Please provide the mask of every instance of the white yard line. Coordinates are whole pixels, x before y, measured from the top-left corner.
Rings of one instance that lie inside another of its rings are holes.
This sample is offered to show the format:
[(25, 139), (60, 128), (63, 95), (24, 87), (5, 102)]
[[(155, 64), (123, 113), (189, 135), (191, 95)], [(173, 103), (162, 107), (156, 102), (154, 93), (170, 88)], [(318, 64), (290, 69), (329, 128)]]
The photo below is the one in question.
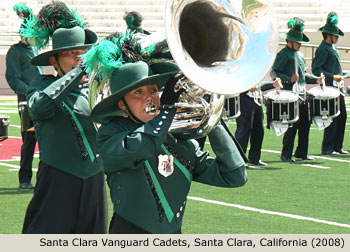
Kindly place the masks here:
[[(8, 171), (12, 171), (17, 172), (19, 171), (19, 168), (14, 168), (12, 169), (8, 169)], [(38, 168), (32, 168), (33, 173), (34, 172), (37, 172)]]
[(272, 150), (263, 149), (260, 151), (274, 153), (281, 154), (281, 151), (278, 151)]
[[(20, 167), (19, 165), (10, 164), (1, 162), (0, 163), (1, 166), (11, 167), (13, 169), (7, 169), (10, 171), (17, 171), (15, 172), (19, 171)], [(38, 168), (32, 168), (33, 173), (34, 172), (37, 172)]]
[(9, 125), (10, 127), (21, 128), (21, 126), (19, 125), (14, 125), (10, 123)]
[(227, 203), (214, 200), (209, 200), (197, 197), (189, 196), (186, 198), (193, 200), (224, 206), (232, 207), (248, 211), (256, 212), (266, 214), (274, 215), (278, 216), (291, 218), (301, 220), (315, 222), (319, 223), (324, 224), (342, 227), (349, 228), (350, 228), (349, 224), (340, 223), (331, 221), (316, 219), (317, 218), (308, 217), (297, 215), (279, 212), (260, 209), (252, 207), (245, 206), (237, 204)]
[[(331, 161), (340, 162), (346, 163), (350, 163), (350, 160), (346, 160), (335, 158), (328, 157), (326, 156), (313, 155), (311, 156), (315, 158), (316, 159), (322, 159)], [(262, 149), (263, 152), (267, 152), (280, 154), (281, 152), (282, 151), (278, 151), (272, 150)], [(339, 156), (341, 156), (340, 154)]]
[[(346, 160), (335, 158), (333, 158), (325, 156), (320, 156), (316, 155), (318, 156), (312, 156), (319, 159), (329, 160), (330, 161), (341, 162), (346, 163), (350, 163), (350, 160)], [(341, 156), (340, 154), (339, 156)]]
[(314, 168), (325, 169), (330, 169), (331, 167), (322, 166), (318, 165), (306, 164), (302, 164), (302, 166), (310, 167)]
[(2, 102), (1, 104), (0, 102), (0, 106), (17, 106), (17, 102), (10, 102), (6, 103)]
[(0, 110), (0, 113), (3, 114), (16, 114), (19, 112), (16, 110)]
[(20, 167), (20, 166), (12, 164), (11, 164), (0, 162), (1, 167), (2, 166), (5, 166), (19, 169)]

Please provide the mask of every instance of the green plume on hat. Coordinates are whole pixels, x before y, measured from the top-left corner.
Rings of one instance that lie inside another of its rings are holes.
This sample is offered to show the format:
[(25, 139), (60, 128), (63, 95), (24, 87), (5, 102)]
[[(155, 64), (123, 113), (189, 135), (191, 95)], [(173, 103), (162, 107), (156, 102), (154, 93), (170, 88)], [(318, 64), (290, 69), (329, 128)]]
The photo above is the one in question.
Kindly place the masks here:
[(304, 29), (304, 21), (301, 19), (297, 17), (293, 17), (295, 18), (290, 19), (287, 23), (288, 28), (298, 31), (302, 32)]
[(24, 22), (26, 22), (26, 18), (27, 19), (31, 16), (35, 16), (31, 8), (22, 3), (20, 4), (15, 4), (13, 7), (13, 9), (20, 18), (24, 19)]
[(339, 20), (338, 15), (338, 14), (334, 12), (330, 12), (327, 17), (327, 23), (331, 23), (337, 25)]
[(287, 22), (287, 25), (290, 30), (286, 33), (284, 33), (280, 34), (280, 37), (288, 40), (293, 41), (300, 43), (307, 43), (311, 40), (303, 33), (304, 27), (304, 22), (301, 18), (295, 17), (294, 17)]
[(124, 32), (116, 32), (108, 36), (97, 44), (94, 45), (87, 53), (83, 55), (83, 64), (85, 64), (85, 71), (90, 74), (96, 72), (99, 76), (101, 78), (105, 80), (109, 78), (113, 71), (127, 63), (142, 61), (149, 63), (154, 63), (157, 61), (163, 61), (160, 58), (163, 51), (167, 46), (166, 39), (152, 44), (146, 48), (142, 48), (141, 44), (137, 40), (133, 31), (127, 30)]
[(324, 33), (330, 34), (338, 36), (343, 36), (345, 35), (343, 31), (342, 30), (338, 28), (337, 23), (338, 25), (339, 19), (338, 15), (336, 12), (332, 11), (327, 16), (326, 23), (323, 27), (319, 28), (320, 31)]
[[(20, 36), (26, 40), (28, 42), (33, 39), (32, 38), (36, 39), (35, 38), (31, 33), (26, 33), (28, 32), (23, 33), (23, 30), (30, 26), (34, 23), (36, 23), (37, 20), (31, 8), (27, 6), (23, 3), (18, 3), (13, 6), (13, 9), (20, 18), (24, 20), (23, 21), (20, 27), (19, 32)], [(40, 49), (39, 48), (31, 46), (37, 51)]]
[(141, 46), (137, 41), (135, 36), (129, 31), (125, 32), (117, 32), (112, 34), (105, 39), (101, 40), (98, 44), (94, 45), (87, 53), (83, 55), (83, 61), (87, 73), (92, 74), (92, 72), (97, 72), (99, 76), (103, 79), (108, 79), (114, 70), (121, 67), (125, 63), (129, 62), (147, 61), (143, 55), (142, 51)]
[(72, 28), (76, 26), (85, 27), (86, 23), (82, 17), (81, 17), (80, 13), (74, 10), (67, 7), (65, 3), (58, 1), (52, 1), (51, 3), (44, 6), (42, 8), (38, 13), (37, 17), (33, 16), (27, 19), (25, 26), (21, 27), (20, 32), (21, 36), (34, 38), (36, 43), (36, 48), (39, 50), (47, 46), (50, 38), (56, 29), (61, 28)]

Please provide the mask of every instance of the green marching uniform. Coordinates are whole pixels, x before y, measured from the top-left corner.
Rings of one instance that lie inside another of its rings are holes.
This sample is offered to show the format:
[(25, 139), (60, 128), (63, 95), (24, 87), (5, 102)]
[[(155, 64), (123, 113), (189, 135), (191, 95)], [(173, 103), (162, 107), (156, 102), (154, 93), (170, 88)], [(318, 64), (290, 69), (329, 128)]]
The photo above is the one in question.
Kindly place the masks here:
[[(78, 66), (60, 78), (50, 75), (40, 76), (36, 81), (32, 82), (27, 93), (27, 98), (30, 115), (34, 122), (36, 135), (38, 140), (40, 151), (40, 162), (37, 177), (37, 182), (33, 198), (28, 206), (23, 227), (23, 233), (107, 233), (107, 206), (105, 182), (102, 164), (102, 160), (99, 158), (96, 140), (96, 130), (90, 117), (90, 112), (88, 100), (88, 88), (79, 82), (85, 74), (82, 69)], [(53, 50), (40, 54), (31, 61), (36, 65), (49, 65), (49, 57), (55, 55), (59, 52), (72, 50), (87, 49), (97, 40), (97, 36), (93, 32), (77, 27), (65, 29), (61, 28), (56, 30), (53, 35)], [(92, 41), (85, 42), (85, 37), (89, 38), (96, 36)]]
[[(26, 127), (31, 128), (33, 124), (29, 117), (27, 110), (21, 110), (21, 106), (20, 103), (26, 101), (25, 95), (31, 81), (36, 79), (39, 75), (43, 73), (43, 67), (35, 66), (30, 63), (31, 59), (37, 55), (30, 43), (33, 38), (21, 37), (21, 41), (11, 46), (6, 55), (6, 70), (5, 74), (7, 82), (13, 91), (17, 94), (19, 115), (21, 119), (21, 134), (23, 142), (21, 149), (21, 157), (19, 175), (19, 180), (20, 188), (34, 188), (31, 183), (32, 175), (32, 164), (36, 143), (35, 132), (31, 131), (27, 131)], [(14, 9), (23, 20), (21, 27), (26, 25), (26, 18), (34, 15), (31, 9), (23, 4), (15, 4)], [(24, 119), (29, 119), (25, 124)]]
[[(299, 76), (298, 84), (306, 90), (305, 84), (317, 84), (317, 77), (306, 72), (305, 60), (302, 52), (294, 50), (294, 45), (291, 49), (287, 44), (277, 55), (274, 63), (272, 69), (281, 80), (283, 85), (283, 90), (293, 90), (293, 86), (296, 82), (292, 83), (291, 80), (292, 76), (297, 73)], [(292, 162), (296, 161), (292, 157), (295, 137), (298, 130), (298, 145), (295, 152), (295, 157), (305, 159), (312, 159), (308, 155), (309, 135), (310, 127), (312, 120), (310, 113), (310, 106), (309, 102), (306, 98), (303, 102), (299, 100), (299, 120), (291, 125), (285, 133), (283, 139), (283, 146), (281, 155), (281, 159), (288, 162)], [(302, 19), (294, 18), (288, 22), (289, 32), (285, 34), (281, 34), (280, 36), (291, 42), (308, 43), (309, 39), (303, 32), (304, 27)]]
[(36, 79), (43, 71), (42, 67), (35, 66), (30, 63), (31, 59), (38, 55), (33, 51), (32, 47), (21, 42), (18, 43), (11, 46), (7, 53), (6, 58), (6, 77), (8, 81), (9, 85), (15, 92), (19, 97), (19, 101), (25, 101), (25, 95), (29, 85), (31, 81)]
[[(6, 78), (8, 83), (12, 90), (14, 90), (17, 95), (19, 105), (22, 102), (26, 101), (25, 94), (31, 81), (35, 79), (43, 72), (42, 68), (30, 64), (30, 60), (37, 55), (30, 46), (20, 42), (11, 46), (6, 56)], [(22, 129), (21, 132), (23, 143), (21, 147), (21, 162), (19, 174), (19, 181), (20, 185), (26, 183), (31, 184), (32, 174), (32, 163), (36, 142), (35, 133), (32, 131), (26, 131), (26, 129)], [(24, 113), (19, 110), (19, 114)]]
[[(98, 132), (98, 140), (100, 152), (104, 163), (104, 170), (107, 175), (107, 179), (110, 190), (115, 213), (124, 219), (150, 233), (174, 233), (180, 231), (186, 203), (186, 198), (189, 192), (192, 181), (223, 187), (238, 187), (245, 184), (247, 177), (243, 160), (237, 148), (228, 134), (220, 125), (215, 127), (208, 136), (216, 158), (211, 157), (208, 152), (201, 152), (197, 141), (177, 139), (168, 132), (171, 123), (175, 113), (174, 109), (166, 110), (149, 122), (141, 126), (127, 118), (121, 117), (111, 118), (102, 125)], [(174, 173), (167, 177), (161, 175), (158, 169), (158, 155), (174, 155)]]
[[(222, 125), (217, 125), (209, 134), (209, 139), (216, 158), (210, 156), (208, 152), (201, 152), (197, 141), (177, 138), (169, 132), (169, 128), (175, 115), (175, 108), (171, 107), (160, 109), (160, 113), (146, 122), (131, 119), (136, 117), (129, 108), (129, 117), (118, 106), (118, 102), (123, 100), (127, 104), (124, 96), (139, 87), (147, 85), (157, 84), (159, 89), (165, 86), (178, 72), (178, 68), (174, 64), (162, 62), (148, 65), (145, 61), (128, 61), (122, 53), (122, 57), (118, 53), (113, 59), (123, 59), (124, 63), (115, 68), (109, 76), (107, 76), (112, 94), (97, 104), (91, 112), (92, 119), (101, 124), (97, 136), (99, 151), (102, 158), (114, 208), (114, 215), (111, 221), (109, 229), (109, 233), (181, 233), (182, 222), (189, 192), (192, 181), (223, 187), (236, 187), (243, 186), (247, 180), (247, 175), (244, 160), (233, 140)], [(114, 44), (103, 40), (100, 46), (108, 46), (122, 49), (113, 52), (123, 51), (126, 47), (123, 42), (130, 48), (137, 47), (129, 43), (128, 38), (114, 39)], [(87, 53), (87, 57), (84, 61), (89, 69), (89, 58), (96, 59), (96, 54), (102, 51), (97, 44)], [(173, 159), (170, 169), (163, 157)], [(98, 67), (108, 64), (112, 65), (115, 62), (99, 62)], [(162, 95), (161, 102), (164, 95), (169, 93), (166, 86)], [(133, 51), (127, 51), (126, 55), (133, 55)], [(102, 55), (109, 55), (106, 51)]]
[[(247, 91), (240, 94), (240, 108), (241, 112), (240, 116), (236, 118), (237, 127), (236, 128), (235, 136), (237, 140), (241, 146), (244, 153), (246, 153), (249, 141), (250, 142), (250, 146), (248, 155), (249, 163), (256, 165), (268, 165), (260, 160), (261, 156), (261, 149), (263, 141), (264, 135), (264, 115), (262, 106), (258, 105), (254, 99), (248, 95), (248, 91)], [(257, 92), (263, 92), (273, 88), (273, 83), (265, 83), (260, 87), (258, 88)], [(258, 102), (262, 103), (263, 102), (259, 96)]]
[[(317, 49), (312, 64), (312, 72), (317, 75), (324, 74), (325, 76), (325, 82), (326, 86), (333, 86), (333, 76), (338, 75), (342, 76), (344, 75), (341, 64), (341, 60), (339, 52), (334, 46), (333, 42), (330, 44), (323, 40)], [(344, 96), (340, 94), (340, 115), (333, 119), (332, 123), (325, 129), (322, 144), (322, 154), (334, 154), (334, 152), (343, 154), (347, 154), (348, 152), (343, 150), (343, 143), (344, 139), (347, 115)], [(335, 13), (330, 13), (327, 18), (327, 23), (319, 29), (323, 34), (329, 34), (337, 36), (344, 36), (344, 33), (337, 27), (338, 19), (338, 15)]]

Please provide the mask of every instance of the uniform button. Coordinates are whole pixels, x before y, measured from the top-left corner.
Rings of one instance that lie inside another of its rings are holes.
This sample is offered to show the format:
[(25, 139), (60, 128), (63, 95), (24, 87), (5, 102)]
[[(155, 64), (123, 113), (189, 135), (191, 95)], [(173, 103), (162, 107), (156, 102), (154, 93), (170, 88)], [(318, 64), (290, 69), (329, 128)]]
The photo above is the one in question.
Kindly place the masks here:
[(80, 88), (84, 87), (80, 84), (78, 86), (78, 88), (82, 89)]
[(180, 213), (177, 213), (176, 216), (178, 219), (180, 217)]
[(186, 199), (183, 203), (184, 206), (186, 203)]
[(96, 158), (100, 158), (100, 155), (98, 154), (96, 154)]
[(162, 116), (162, 119), (166, 119), (167, 117), (166, 116)]
[(162, 129), (158, 127), (155, 129), (159, 131)]
[(160, 126), (163, 125), (163, 121), (159, 121), (158, 125)]
[(169, 114), (169, 112), (165, 110), (164, 112), (165, 114)]
[(181, 211), (183, 211), (183, 207), (181, 205), (180, 210)]
[(156, 130), (153, 131), (154, 134), (158, 134), (158, 131)]
[(77, 74), (74, 72), (70, 75), (73, 77)]
[(56, 89), (58, 92), (60, 90), (60, 86), (59, 85)]
[(67, 82), (71, 80), (71, 77), (67, 77), (66, 79), (66, 83)]

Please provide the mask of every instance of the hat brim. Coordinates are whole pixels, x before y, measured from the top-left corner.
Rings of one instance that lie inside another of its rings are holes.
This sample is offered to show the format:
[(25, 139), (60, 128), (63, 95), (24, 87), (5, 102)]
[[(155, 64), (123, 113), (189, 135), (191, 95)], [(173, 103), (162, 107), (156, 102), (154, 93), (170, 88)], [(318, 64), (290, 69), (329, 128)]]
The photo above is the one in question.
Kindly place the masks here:
[(91, 112), (91, 117), (94, 122), (101, 123), (105, 117), (115, 116), (119, 115), (118, 101), (128, 93), (133, 90), (139, 87), (151, 84), (157, 84), (159, 89), (165, 86), (165, 85), (169, 79), (180, 71), (173, 71), (161, 74), (156, 74), (143, 79), (132, 84), (124, 88), (104, 99), (99, 103), (95, 106)]
[(35, 57), (31, 60), (31, 64), (35, 65), (36, 66), (50, 66), (51, 64), (49, 58), (50, 60), (50, 57), (55, 55), (61, 52), (73, 50), (81, 50), (90, 48), (92, 45), (91, 43), (90, 45), (86, 45), (67, 47), (61, 48), (45, 52)]
[(303, 38), (301, 40), (294, 37), (288, 36), (288, 34), (284, 33), (279, 35), (281, 36), (279, 37), (289, 40), (294, 41), (300, 43), (309, 43), (310, 41), (310, 40), (303, 32)]
[(57, 49), (47, 51), (38, 55), (31, 60), (31, 64), (35, 65), (36, 66), (50, 66), (51, 64), (49, 58), (61, 52), (72, 50), (80, 50), (89, 49), (98, 39), (96, 33), (88, 29), (85, 29), (85, 44), (83, 45), (74, 46), (68, 47), (64, 47)]
[(324, 25), (323, 27), (319, 28), (319, 31), (330, 34), (338, 36), (342, 36), (343, 37), (345, 36), (344, 32), (340, 29), (338, 27), (338, 32), (331, 31), (327, 29), (326, 30)]

